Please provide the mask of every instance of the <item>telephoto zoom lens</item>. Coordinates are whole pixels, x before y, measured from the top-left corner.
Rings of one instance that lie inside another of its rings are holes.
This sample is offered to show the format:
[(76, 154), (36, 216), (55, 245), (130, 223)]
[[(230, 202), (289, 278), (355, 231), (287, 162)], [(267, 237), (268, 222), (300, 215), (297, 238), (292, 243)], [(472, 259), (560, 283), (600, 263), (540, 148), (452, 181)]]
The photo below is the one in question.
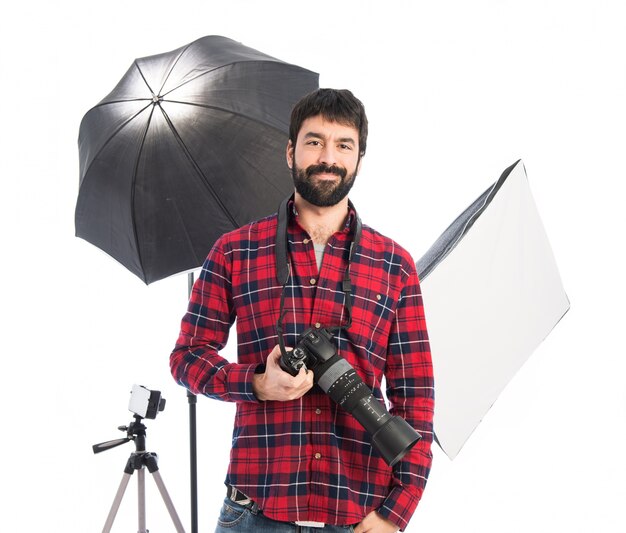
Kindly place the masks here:
[[(345, 359), (338, 355), (335, 349), (334, 354), (328, 359), (315, 365), (313, 369), (315, 381), (328, 396), (355, 418), (372, 437), (372, 444), (379, 452), (388, 465), (393, 466), (421, 439), (421, 435), (416, 431), (401, 417), (391, 415), (380, 401), (375, 397), (356, 371)], [(310, 345), (305, 343), (306, 347), (310, 350)]]

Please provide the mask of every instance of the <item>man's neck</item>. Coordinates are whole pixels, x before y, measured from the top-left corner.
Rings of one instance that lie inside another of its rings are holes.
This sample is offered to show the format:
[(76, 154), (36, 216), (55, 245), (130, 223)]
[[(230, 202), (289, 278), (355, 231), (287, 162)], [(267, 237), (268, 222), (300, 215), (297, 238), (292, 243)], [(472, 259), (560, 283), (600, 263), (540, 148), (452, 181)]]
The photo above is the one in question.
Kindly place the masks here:
[(318, 207), (304, 200), (296, 191), (294, 199), (299, 218), (299, 222), (311, 237), (315, 244), (326, 244), (332, 235), (343, 228), (348, 212), (348, 199), (347, 197), (334, 206), (324, 207)]

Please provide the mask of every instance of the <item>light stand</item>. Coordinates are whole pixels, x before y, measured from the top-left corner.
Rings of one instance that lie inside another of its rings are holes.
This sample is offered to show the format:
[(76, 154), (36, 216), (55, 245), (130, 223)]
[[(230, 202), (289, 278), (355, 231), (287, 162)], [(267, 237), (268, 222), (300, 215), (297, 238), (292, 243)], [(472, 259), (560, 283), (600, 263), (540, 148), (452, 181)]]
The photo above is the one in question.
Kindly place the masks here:
[[(197, 396), (188, 390), (187, 395), (189, 407), (190, 446), (190, 481), (191, 503), (191, 533), (198, 533), (198, 506), (197, 483), (197, 433), (196, 412)], [(194, 283), (194, 274), (192, 272), (188, 274), (188, 297), (190, 299)]]

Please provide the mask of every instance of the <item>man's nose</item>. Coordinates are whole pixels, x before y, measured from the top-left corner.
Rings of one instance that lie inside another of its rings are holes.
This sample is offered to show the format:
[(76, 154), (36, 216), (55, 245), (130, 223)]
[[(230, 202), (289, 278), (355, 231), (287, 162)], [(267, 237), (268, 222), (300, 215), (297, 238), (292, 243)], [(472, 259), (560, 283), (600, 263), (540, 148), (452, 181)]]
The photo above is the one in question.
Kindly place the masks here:
[(325, 144), (322, 149), (319, 156), (319, 163), (322, 163), (331, 166), (335, 165), (337, 162), (336, 152), (335, 147), (331, 144)]

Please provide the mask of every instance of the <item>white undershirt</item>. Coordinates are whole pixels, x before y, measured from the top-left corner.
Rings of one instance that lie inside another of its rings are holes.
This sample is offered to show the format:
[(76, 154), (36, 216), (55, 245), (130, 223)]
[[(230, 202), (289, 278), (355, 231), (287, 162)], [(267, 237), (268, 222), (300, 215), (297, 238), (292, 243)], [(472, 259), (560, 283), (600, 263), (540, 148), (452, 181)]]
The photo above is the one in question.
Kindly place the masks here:
[(314, 244), (314, 248), (316, 259), (318, 270), (319, 271), (321, 270), (321, 266), (325, 248), (325, 244), (320, 244), (312, 243)]

